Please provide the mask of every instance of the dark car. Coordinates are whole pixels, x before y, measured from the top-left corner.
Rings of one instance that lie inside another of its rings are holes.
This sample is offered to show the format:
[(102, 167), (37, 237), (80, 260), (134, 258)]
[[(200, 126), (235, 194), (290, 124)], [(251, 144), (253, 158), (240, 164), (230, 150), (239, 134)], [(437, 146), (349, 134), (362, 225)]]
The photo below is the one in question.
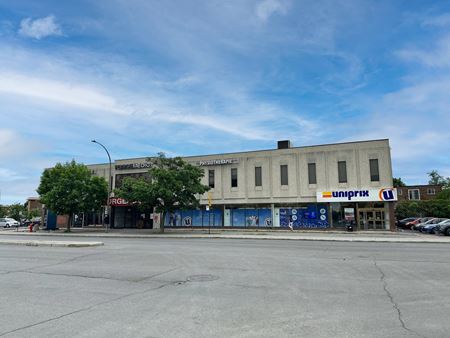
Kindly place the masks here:
[(36, 224), (40, 225), (41, 223), (41, 218), (36, 217), (38, 218), (33, 218), (30, 220), (24, 220), (26, 221), (22, 222), (22, 225), (28, 227), (32, 224), (34, 225)]
[(411, 227), (407, 227), (406, 224), (408, 223), (416, 220), (420, 218), (414, 217), (410, 217), (397, 221), (397, 227), (408, 229)]
[(435, 234), (436, 230), (436, 228), (440, 226), (441, 224), (445, 224), (450, 219), (438, 219), (441, 221), (438, 223), (432, 223), (424, 226), (421, 230), (422, 233), (426, 233)]
[(434, 218), (424, 223), (421, 223), (415, 226), (415, 230), (417, 230), (421, 232), (423, 232), (425, 226), (432, 225), (432, 224), (435, 225), (447, 219), (445, 218)]
[(419, 225), (427, 222), (435, 218), (436, 217), (421, 217), (423, 218), (418, 218), (412, 221), (407, 223), (405, 226), (409, 229), (414, 230), (418, 230), (417, 227)]
[(447, 236), (450, 236), (450, 220), (447, 220), (447, 221), (440, 223), (436, 226), (435, 231), (438, 234), (443, 234)]

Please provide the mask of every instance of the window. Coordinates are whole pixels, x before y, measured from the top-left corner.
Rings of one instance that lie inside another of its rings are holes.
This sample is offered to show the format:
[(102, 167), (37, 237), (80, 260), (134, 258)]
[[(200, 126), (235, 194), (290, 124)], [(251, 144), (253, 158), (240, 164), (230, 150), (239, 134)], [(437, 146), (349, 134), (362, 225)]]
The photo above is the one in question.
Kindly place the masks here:
[(370, 174), (371, 180), (372, 182), (376, 182), (379, 181), (379, 170), (378, 159), (371, 159), (369, 160), (370, 170)]
[(346, 165), (346, 161), (338, 161), (338, 177), (339, 183), (347, 183), (347, 174)]
[(434, 188), (428, 188), (427, 190), (427, 194), (430, 195), (435, 195), (436, 193)]
[(397, 191), (398, 195), (402, 195), (402, 189), (397, 188)]
[(260, 167), (255, 167), (255, 186), (259, 186), (258, 187), (262, 186), (262, 168)]
[(237, 168), (231, 168), (231, 187), (237, 187), (238, 185), (238, 177)]
[(211, 168), (208, 172), (208, 183), (210, 188), (214, 188), (215, 186), (215, 171), (212, 169)]
[(409, 200), (420, 200), (420, 193), (419, 189), (409, 189), (408, 192), (408, 196)]
[(281, 164), (280, 169), (281, 185), (288, 185), (288, 165), (282, 165)]
[(316, 163), (308, 163), (308, 174), (309, 184), (317, 184), (316, 177)]

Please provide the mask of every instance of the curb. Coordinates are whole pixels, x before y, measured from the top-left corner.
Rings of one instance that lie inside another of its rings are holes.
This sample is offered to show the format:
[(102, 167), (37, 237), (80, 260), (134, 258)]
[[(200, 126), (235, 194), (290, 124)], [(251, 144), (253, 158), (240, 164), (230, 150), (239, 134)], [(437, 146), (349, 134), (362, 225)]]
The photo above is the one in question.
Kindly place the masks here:
[(34, 246), (57, 247), (91, 247), (102, 246), (105, 244), (102, 242), (78, 242), (56, 241), (50, 241), (28, 240), (0, 240), (0, 245), (13, 245), (30, 246)]
[[(265, 240), (281, 240), (314, 241), (345, 242), (374, 242), (378, 243), (382, 242), (387, 243), (423, 243), (450, 244), (450, 238), (445, 237), (439, 238), (435, 237), (425, 238), (411, 237), (407, 238), (389, 237), (382, 236), (378, 237), (366, 237), (332, 236), (304, 236), (300, 235), (284, 236), (281, 235), (273, 236), (265, 234), (261, 235), (205, 234), (141, 234), (137, 235), (133, 234), (79, 234), (73, 233), (69, 234), (59, 233), (23, 233), (23, 236), (46, 236), (50, 237), (57, 236), (64, 237), (115, 238), (138, 238), (142, 239), (146, 238), (153, 239), (157, 238), (188, 239), (230, 239)], [(101, 242), (75, 242), (81, 246), (95, 246), (93, 245), (86, 245), (86, 243), (98, 243), (104, 244)], [(18, 233), (12, 233), (4, 235), (15, 235)], [(52, 245), (55, 246), (69, 246), (67, 245)], [(71, 242), (59, 242), (62, 243), (73, 243)], [(24, 242), (34, 242), (24, 240)], [(58, 241), (51, 241), (55, 243)]]

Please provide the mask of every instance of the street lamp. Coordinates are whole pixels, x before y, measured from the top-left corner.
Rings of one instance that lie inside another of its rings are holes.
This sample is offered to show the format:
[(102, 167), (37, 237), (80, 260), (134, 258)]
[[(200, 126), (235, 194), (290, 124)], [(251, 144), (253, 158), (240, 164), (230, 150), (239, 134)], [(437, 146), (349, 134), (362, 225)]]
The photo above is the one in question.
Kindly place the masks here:
[(112, 167), (111, 158), (109, 153), (107, 149), (104, 145), (97, 141), (95, 140), (90, 141), (101, 146), (106, 152), (108, 156), (109, 160), (109, 170), (108, 185), (108, 189), (107, 208), (108, 222), (105, 226), (105, 231), (108, 232), (108, 225), (111, 220), (110, 200), (112, 187), (112, 179), (111, 181)]

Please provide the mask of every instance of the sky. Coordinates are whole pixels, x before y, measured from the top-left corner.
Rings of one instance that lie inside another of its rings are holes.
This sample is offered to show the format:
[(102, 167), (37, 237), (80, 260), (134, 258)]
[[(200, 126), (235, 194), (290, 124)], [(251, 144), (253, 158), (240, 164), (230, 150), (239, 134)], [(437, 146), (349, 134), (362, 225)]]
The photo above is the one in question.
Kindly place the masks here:
[(96, 139), (108, 148), (113, 159), (151, 156), (163, 151), (168, 155), (198, 155), (275, 148), (277, 140), (290, 139), (295, 146), (386, 138), (390, 139), (394, 175), (408, 184), (427, 184), (427, 172), (434, 169), (444, 176), (450, 176), (450, 1), (379, 0), (234, 0), (227, 1), (205, 0), (153, 1), (149, 0), (41, 1), (0, 0), (0, 203), (25, 202), (27, 197), (37, 196), (36, 190), (43, 169), (72, 159), (87, 164), (108, 162), (104, 149), (89, 141)]

